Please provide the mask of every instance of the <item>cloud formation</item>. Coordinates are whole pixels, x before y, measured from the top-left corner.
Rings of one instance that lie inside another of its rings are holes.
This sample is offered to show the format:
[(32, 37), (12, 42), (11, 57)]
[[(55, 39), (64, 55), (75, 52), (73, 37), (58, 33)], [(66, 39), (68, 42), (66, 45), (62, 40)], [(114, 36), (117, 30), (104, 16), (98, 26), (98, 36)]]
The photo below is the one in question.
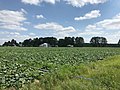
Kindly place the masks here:
[(93, 29), (99, 29), (103, 30), (101, 29), (108, 30), (119, 30), (120, 28), (120, 13), (118, 14), (112, 18), (110, 19), (106, 19), (102, 21), (100, 21), (92, 25), (89, 26), (96, 27)]
[(97, 4), (104, 3), (109, 0), (63, 0), (67, 2), (67, 4), (69, 4), (73, 6), (74, 7), (82, 7), (88, 4)]
[[(13, 39), (17, 40), (17, 42), (21, 42), (22, 40), (22, 42), (26, 39), (38, 37), (37, 35), (36, 37), (34, 33), (24, 34), (22, 34), (18, 32), (12, 32), (4, 31), (0, 31), (0, 44), (1, 46), (4, 42), (11, 41)], [(34, 34), (34, 35), (33, 36), (33, 34)], [(4, 38), (4, 36), (5, 36), (5, 37)]]
[(0, 28), (3, 29), (16, 30), (22, 31), (26, 31), (27, 29), (23, 27), (23, 23), (26, 19), (27, 20), (25, 16), (26, 11), (23, 9), (20, 10), (22, 11), (16, 11), (4, 10), (0, 10)]
[(86, 26), (84, 31), (82, 32), (80, 32), (77, 34), (88, 38), (85, 39), (87, 40), (85, 41), (89, 42), (91, 37), (96, 36), (102, 36), (107, 38), (108, 42), (109, 44), (109, 42), (113, 43), (117, 43), (118, 39), (119, 41), (120, 35), (120, 13), (118, 14), (112, 18), (111, 19), (107, 19), (103, 20), (91, 25)]
[(36, 15), (36, 18), (39, 19), (47, 19), (42, 15)]
[(21, 0), (23, 3), (33, 5), (38, 5), (44, 2), (52, 4), (56, 4), (54, 3), (61, 1), (59, 0)]
[(59, 36), (64, 37), (65, 36), (69, 36), (69, 33), (76, 32), (75, 28), (71, 26), (65, 27), (64, 27), (61, 25), (57, 23), (53, 22), (50, 23), (40, 24), (34, 26), (34, 28), (42, 30), (50, 30), (54, 32), (53, 35), (57, 36), (58, 37)]
[(101, 16), (100, 11), (98, 10), (94, 10), (86, 14), (82, 17), (81, 16), (79, 17), (75, 17), (74, 20), (78, 21), (83, 20), (96, 18)]
[(97, 4), (104, 3), (109, 0), (22, 0), (20, 1), (26, 4), (34, 5), (38, 5), (44, 2), (46, 3), (55, 4), (57, 2), (63, 1), (67, 3), (66, 4), (72, 5), (74, 7), (82, 7), (88, 4)]

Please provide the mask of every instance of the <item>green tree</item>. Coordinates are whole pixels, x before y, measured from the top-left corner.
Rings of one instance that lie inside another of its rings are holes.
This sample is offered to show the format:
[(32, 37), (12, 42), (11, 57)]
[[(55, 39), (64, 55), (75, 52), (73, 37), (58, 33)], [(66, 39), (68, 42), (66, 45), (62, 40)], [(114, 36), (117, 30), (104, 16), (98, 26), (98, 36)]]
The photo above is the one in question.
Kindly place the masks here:
[(84, 42), (84, 39), (81, 37), (76, 37), (75, 40), (75, 47), (78, 47), (83, 46)]
[(59, 39), (58, 44), (59, 47), (66, 47), (65, 40), (63, 39)]
[(57, 39), (54, 37), (46, 37), (43, 39), (43, 43), (47, 43), (51, 46), (53, 47), (57, 45)]
[(74, 45), (74, 41), (75, 41), (74, 37), (66, 37), (64, 38), (65, 42), (64, 41), (65, 46), (72, 45)]
[(22, 46), (26, 47), (30, 47), (33, 46), (32, 41), (32, 39), (27, 39), (23, 41)]
[(91, 38), (90, 43), (94, 46), (98, 47), (101, 46), (105, 46), (107, 43), (107, 39), (103, 37), (92, 37), (92, 40)]
[(1, 46), (19, 46), (19, 45), (16, 40), (12, 39), (11, 41), (6, 42)]

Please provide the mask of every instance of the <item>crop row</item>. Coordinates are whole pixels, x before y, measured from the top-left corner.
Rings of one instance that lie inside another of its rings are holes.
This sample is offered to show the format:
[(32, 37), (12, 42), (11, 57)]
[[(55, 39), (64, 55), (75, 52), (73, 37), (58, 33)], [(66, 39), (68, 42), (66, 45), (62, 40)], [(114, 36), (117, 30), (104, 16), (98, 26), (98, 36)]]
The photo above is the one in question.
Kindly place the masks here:
[(30, 83), (34, 81), (34, 80), (44, 76), (45, 75), (58, 70), (64, 65), (69, 65), (73, 66), (75, 65), (79, 65), (82, 63), (87, 63), (99, 60), (102, 60), (107, 57), (115, 55), (120, 55), (120, 49), (118, 48), (12, 48), (8, 47), (10, 48), (0, 48), (0, 87), (3, 88), (13, 87), (18, 88), (22, 87), (22, 85)]

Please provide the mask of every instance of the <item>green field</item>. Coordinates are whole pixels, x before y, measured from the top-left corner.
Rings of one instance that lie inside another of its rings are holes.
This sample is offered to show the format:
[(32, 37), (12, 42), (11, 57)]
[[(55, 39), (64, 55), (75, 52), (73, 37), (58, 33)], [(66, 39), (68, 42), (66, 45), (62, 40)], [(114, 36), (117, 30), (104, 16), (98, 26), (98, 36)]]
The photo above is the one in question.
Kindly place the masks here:
[(17, 47), (1, 47), (0, 50), (0, 90), (19, 90), (17, 89), (24, 90), (120, 90), (120, 48), (33, 48), (28, 47), (30, 48), (21, 47), (23, 48)]

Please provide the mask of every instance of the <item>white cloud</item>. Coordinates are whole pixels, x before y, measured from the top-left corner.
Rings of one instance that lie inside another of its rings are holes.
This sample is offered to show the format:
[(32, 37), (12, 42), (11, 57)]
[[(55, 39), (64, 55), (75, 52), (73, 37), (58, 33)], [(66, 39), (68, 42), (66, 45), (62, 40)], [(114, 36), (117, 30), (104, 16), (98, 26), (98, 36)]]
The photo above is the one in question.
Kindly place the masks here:
[[(17, 40), (17, 42), (21, 42), (25, 40), (26, 39), (38, 37), (39, 36), (31, 35), (27, 35), (21, 34), (18, 32), (12, 32), (4, 31), (0, 31), (0, 45), (1, 45), (5, 42), (9, 41), (13, 39)], [(33, 34), (32, 32), (31, 34)]]
[(33, 33), (29, 33), (30, 36), (35, 36), (37, 34)]
[[(88, 4), (97, 4), (104, 3), (109, 0), (63, 0), (64, 1), (68, 4), (72, 5), (74, 7), (80, 7), (84, 6)], [(46, 3), (55, 4), (56, 2), (60, 2), (60, 0), (22, 0), (20, 1), (26, 4), (35, 5), (39, 5), (44, 2)], [(62, 1), (62, 0), (61, 0), (61, 1)]]
[(60, 32), (65, 32), (63, 31), (68, 32), (72, 32), (77, 31), (71, 26), (67, 27), (63, 27), (63, 26), (57, 23), (51, 22), (52, 23), (39, 24), (34, 26), (34, 28), (39, 29), (43, 30), (41, 29), (48, 30), (52, 30)]
[(100, 21), (90, 26), (95, 26), (96, 28), (94, 29), (98, 29), (99, 27), (99, 29), (108, 30), (119, 30), (120, 28), (120, 14), (117, 14), (116, 16), (110, 19), (106, 19), (102, 21)]
[(67, 4), (69, 4), (73, 6), (74, 7), (80, 7), (84, 6), (88, 4), (97, 4), (104, 3), (109, 0), (63, 0), (67, 2)]
[(73, 19), (77, 21), (81, 20), (90, 19), (100, 17), (101, 15), (99, 10), (94, 10), (86, 14), (82, 17), (76, 17)]
[(27, 14), (27, 10), (26, 12), (22, 7), (21, 10), (21, 11), (26, 14)]
[(29, 25), (32, 23), (30, 22), (24, 22), (24, 24)]
[(106, 33), (106, 36), (110, 44), (111, 43), (118, 43), (118, 42), (120, 38), (120, 31), (115, 31), (117, 32), (110, 33)]
[(87, 27), (86, 25), (85, 31), (95, 31), (95, 30), (99, 31), (103, 28), (99, 27), (96, 27), (96, 25), (88, 25)]
[(84, 37), (86, 43), (87, 41), (87, 43), (91, 41), (89, 40), (93, 37), (100, 36), (101, 37), (105, 37), (107, 39), (108, 43), (118, 43), (118, 41), (120, 38), (120, 31), (110, 32), (109, 32), (102, 30), (94, 30), (88, 31), (86, 30), (82, 32), (77, 32), (76, 36), (80, 36)]
[(120, 38), (120, 14), (117, 14), (117, 15), (110, 19), (106, 19), (102, 21), (100, 21), (92, 25), (90, 25), (86, 26), (85, 30), (83, 32), (79, 32), (78, 35), (80, 35), (88, 39), (85, 40), (88, 42), (89, 42), (91, 37), (95, 36), (99, 36), (106, 37), (108, 41), (108, 43), (118, 43), (118, 41)]
[(2, 31), (1, 33), (0, 31), (0, 35), (20, 35), (20, 33), (18, 32), (14, 32)]
[(44, 2), (52, 4), (56, 4), (54, 3), (61, 1), (59, 0), (21, 0), (23, 3), (33, 5), (38, 5)]
[(57, 36), (58, 38), (58, 36), (61, 37), (68, 36), (70, 33), (75, 32), (76, 32), (75, 28), (71, 26), (65, 27), (64, 27), (61, 25), (57, 23), (51, 22), (52, 23), (39, 24), (34, 26), (34, 28), (42, 30), (50, 30), (54, 32), (53, 35)]
[(17, 30), (22, 31), (26, 31), (27, 29), (23, 27), (23, 22), (28, 19), (25, 18), (25, 12), (27, 12), (23, 9), (20, 10), (22, 11), (16, 11), (4, 10), (0, 10), (0, 28), (4, 29)]
[(86, 26), (85, 30), (81, 32), (78, 33), (78, 35), (83, 36), (91, 37), (89, 39), (94, 36), (100, 36), (105, 34), (105, 31), (102, 30), (98, 28), (96, 28), (96, 26), (95, 26), (90, 25)]
[(42, 15), (36, 15), (36, 18), (39, 19), (44, 19), (46, 18)]
[(37, 28), (35, 29), (39, 29), (52, 30), (59, 30), (60, 28), (60, 31), (63, 27), (60, 25), (56, 23), (52, 22), (51, 23), (39, 24), (33, 27)]
[(32, 4), (30, 5), (34, 4), (32, 5), (37, 5), (41, 2), (38, 0), (22, 0), (23, 3), (28, 4)]

